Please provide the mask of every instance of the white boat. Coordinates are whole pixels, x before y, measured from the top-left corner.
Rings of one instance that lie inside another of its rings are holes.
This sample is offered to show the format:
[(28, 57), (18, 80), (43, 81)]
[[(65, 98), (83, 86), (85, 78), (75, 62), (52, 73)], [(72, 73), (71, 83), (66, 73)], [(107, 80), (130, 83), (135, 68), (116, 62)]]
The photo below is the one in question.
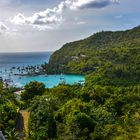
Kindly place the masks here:
[(60, 79), (60, 83), (62, 84), (66, 84), (66, 81), (63, 74), (61, 74)]

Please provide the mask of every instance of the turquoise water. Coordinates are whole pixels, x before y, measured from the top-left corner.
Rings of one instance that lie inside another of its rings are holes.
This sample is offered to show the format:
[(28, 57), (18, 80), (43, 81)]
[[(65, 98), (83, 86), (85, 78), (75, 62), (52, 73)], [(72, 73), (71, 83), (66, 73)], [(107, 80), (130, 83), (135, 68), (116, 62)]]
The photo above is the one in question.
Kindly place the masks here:
[(67, 84), (71, 84), (78, 83), (85, 80), (84, 76), (78, 75), (49, 75), (29, 76), (15, 76), (14, 74), (17, 73), (18, 73), (18, 70), (16, 68), (13, 72), (13, 74), (12, 74), (10, 74), (10, 69), (13, 67), (18, 67), (39, 65), (44, 63), (48, 63), (50, 57), (52, 53), (53, 52), (41, 52), (37, 53), (0, 53), (0, 76), (4, 78), (2, 79), (10, 79), (13, 81), (13, 85), (15, 85), (19, 87), (21, 87), (32, 81), (44, 82), (43, 83), (47, 86), (45, 87), (51, 88), (55, 86), (56, 86), (62, 82), (62, 78)]
[[(61, 78), (62, 76), (62, 75), (51, 75), (43, 76), (45, 75), (42, 75), (38, 76), (25, 76), (20, 79), (19, 77), (14, 77), (13, 80), (14, 78), (14, 83), (18, 86), (23, 86), (30, 82), (31, 81), (35, 81), (42, 82), (47, 86), (45, 87), (51, 88), (58, 85), (58, 84), (62, 82)], [(85, 80), (83, 76), (79, 75), (63, 75), (63, 78), (64, 78), (67, 84), (74, 84), (79, 82)]]

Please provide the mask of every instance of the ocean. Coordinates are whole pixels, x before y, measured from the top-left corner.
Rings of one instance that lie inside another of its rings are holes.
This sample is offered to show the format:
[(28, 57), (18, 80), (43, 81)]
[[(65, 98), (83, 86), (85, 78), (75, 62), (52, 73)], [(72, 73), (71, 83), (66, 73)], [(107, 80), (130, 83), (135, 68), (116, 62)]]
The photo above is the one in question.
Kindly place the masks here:
[[(48, 63), (50, 57), (52, 53), (52, 52), (25, 52), (23, 53), (0, 53), (0, 77), (2, 77), (4, 79), (9, 79), (14, 83), (11, 83), (15, 86), (20, 87), (26, 86), (25, 85), (32, 81), (36, 81), (41, 82), (45, 84), (47, 88), (51, 88), (55, 86), (56, 86), (62, 82), (62, 78), (67, 84), (71, 84), (78, 83), (79, 81), (83, 81), (85, 80), (84, 76), (80, 75), (47, 75), (29, 76), (23, 76), (15, 75), (16, 72), (16, 74), (19, 72), (18, 67), (23, 67), (39, 65), (46, 63)], [(12, 67), (14, 69), (11, 71)]]
[(42, 64), (49, 61), (50, 55), (51, 57), (52, 52), (26, 52), (22, 53), (0, 53), (0, 68), (7, 68), (15, 66), (22, 66), (33, 65), (31, 66), (38, 64)]

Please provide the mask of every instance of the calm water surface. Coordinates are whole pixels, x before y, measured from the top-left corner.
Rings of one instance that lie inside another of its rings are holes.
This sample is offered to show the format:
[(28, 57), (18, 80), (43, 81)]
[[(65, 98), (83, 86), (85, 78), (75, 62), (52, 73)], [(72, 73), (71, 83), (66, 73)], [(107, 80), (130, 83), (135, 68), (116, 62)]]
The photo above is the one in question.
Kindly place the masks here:
[[(45, 76), (47, 75), (33, 76), (23, 76), (23, 77), (11, 75), (10, 77), (9, 75), (11, 66), (12, 67), (19, 67), (26, 66), (31, 65), (29, 66), (39, 65), (44, 63), (48, 63), (50, 56), (53, 53), (51, 52), (41, 52), (37, 53), (0, 53), (0, 76), (2, 76), (4, 80), (5, 79), (10, 78), (14, 83), (17, 86), (23, 86), (31, 81), (36, 81), (43, 82), (46, 86), (46, 87), (50, 88), (55, 86), (62, 82), (61, 77), (62, 79), (62, 75), (51, 75)], [(79, 75), (63, 75), (63, 77), (67, 84), (72, 84), (77, 83), (80, 81), (86, 80), (85, 79), (83, 76)]]

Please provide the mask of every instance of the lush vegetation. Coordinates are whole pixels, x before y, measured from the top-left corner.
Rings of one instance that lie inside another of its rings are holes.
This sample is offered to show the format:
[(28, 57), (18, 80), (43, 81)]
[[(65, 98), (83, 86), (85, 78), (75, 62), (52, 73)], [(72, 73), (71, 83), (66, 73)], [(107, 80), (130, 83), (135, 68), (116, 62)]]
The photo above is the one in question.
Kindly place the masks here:
[(60, 85), (52, 89), (48, 90), (41, 96), (35, 97), (32, 101), (30, 107), (30, 120), (29, 125), (30, 139), (38, 139), (38, 140), (54, 138), (60, 140), (73, 140), (71, 139), (80, 140), (116, 140), (120, 139), (125, 140), (129, 140), (133, 139), (136, 140), (140, 139), (140, 86), (128, 87), (127, 88), (123, 87), (118, 87), (93, 85), (87, 84), (84, 88), (79, 85), (72, 85), (74, 86), (66, 85)]
[(18, 139), (17, 137), (17, 133), (15, 129), (17, 120), (19, 115), (19, 109), (20, 105), (17, 101), (15, 97), (13, 92), (14, 92), (15, 89), (11, 88), (5, 88), (2, 83), (1, 81), (0, 83), (0, 130), (2, 130), (8, 140), (14, 140)]
[(69, 85), (60, 85), (44, 92), (42, 96), (35, 97), (32, 101), (30, 107), (30, 112), (31, 112), (29, 125), (30, 139), (36, 139), (40, 140), (45, 139), (72, 140), (140, 140), (140, 27), (137, 27), (131, 30), (115, 32), (100, 32), (86, 39), (66, 44), (52, 55), (49, 63), (46, 67), (48, 73), (71, 73), (86, 74), (86, 82), (84, 86), (76, 85), (71, 86)]
[[(83, 40), (65, 44), (61, 49), (57, 51), (51, 56), (50, 60), (49, 65), (46, 66), (48, 73), (71, 73), (84, 74), (99, 73), (101, 77), (97, 79), (101, 82), (103, 82), (99, 79), (105, 78), (106, 79), (111, 78), (115, 80), (108, 84), (112, 84), (115, 81), (119, 82), (118, 78), (122, 78), (122, 79), (123, 83), (127, 82), (127, 84), (129, 79), (131, 79), (131, 83), (129, 84), (135, 83), (133, 82), (139, 83), (140, 71), (139, 72), (140, 66), (140, 61), (139, 63), (140, 57), (140, 26), (133, 29), (125, 31), (118, 31), (114, 32), (108, 31), (103, 31), (95, 34)], [(118, 84), (122, 85), (122, 82)]]
[[(24, 108), (27, 108), (30, 113), (29, 124), (29, 140), (47, 140), (51, 139), (62, 140), (140, 140), (140, 27), (137, 27), (131, 30), (115, 32), (100, 32), (86, 39), (67, 44), (59, 50), (54, 53), (51, 57), (49, 64), (42, 67), (49, 73), (71, 73), (86, 74), (86, 83), (83, 85), (78, 84), (72, 85), (62, 85), (49, 89), (45, 89), (45, 87), (42, 83), (32, 82), (25, 86), (25, 90), (22, 95), (22, 100), (24, 103)], [(8, 92), (5, 89), (6, 93), (1, 92), (3, 102), (0, 102), (3, 110), (4, 105), (8, 106), (6, 100), (12, 102), (12, 107), (14, 106), (12, 117), (7, 119), (3, 118), (0, 121), (1, 127), (4, 131), (4, 127), (8, 125), (14, 127), (15, 122), (12, 122), (12, 125), (9, 125), (9, 120), (15, 120), (17, 114), (15, 110), (17, 106), (16, 102), (10, 93), (7, 97)], [(11, 112), (5, 111), (6, 115)]]
[(26, 102), (26, 105), (28, 101), (29, 101), (34, 97), (38, 95), (42, 95), (44, 93), (45, 89), (45, 85), (43, 83), (39, 83), (39, 82), (34, 81), (32, 82), (28, 83), (30, 84), (25, 85), (24, 89), (26, 90), (22, 93), (22, 95), (21, 96), (23, 101)]

